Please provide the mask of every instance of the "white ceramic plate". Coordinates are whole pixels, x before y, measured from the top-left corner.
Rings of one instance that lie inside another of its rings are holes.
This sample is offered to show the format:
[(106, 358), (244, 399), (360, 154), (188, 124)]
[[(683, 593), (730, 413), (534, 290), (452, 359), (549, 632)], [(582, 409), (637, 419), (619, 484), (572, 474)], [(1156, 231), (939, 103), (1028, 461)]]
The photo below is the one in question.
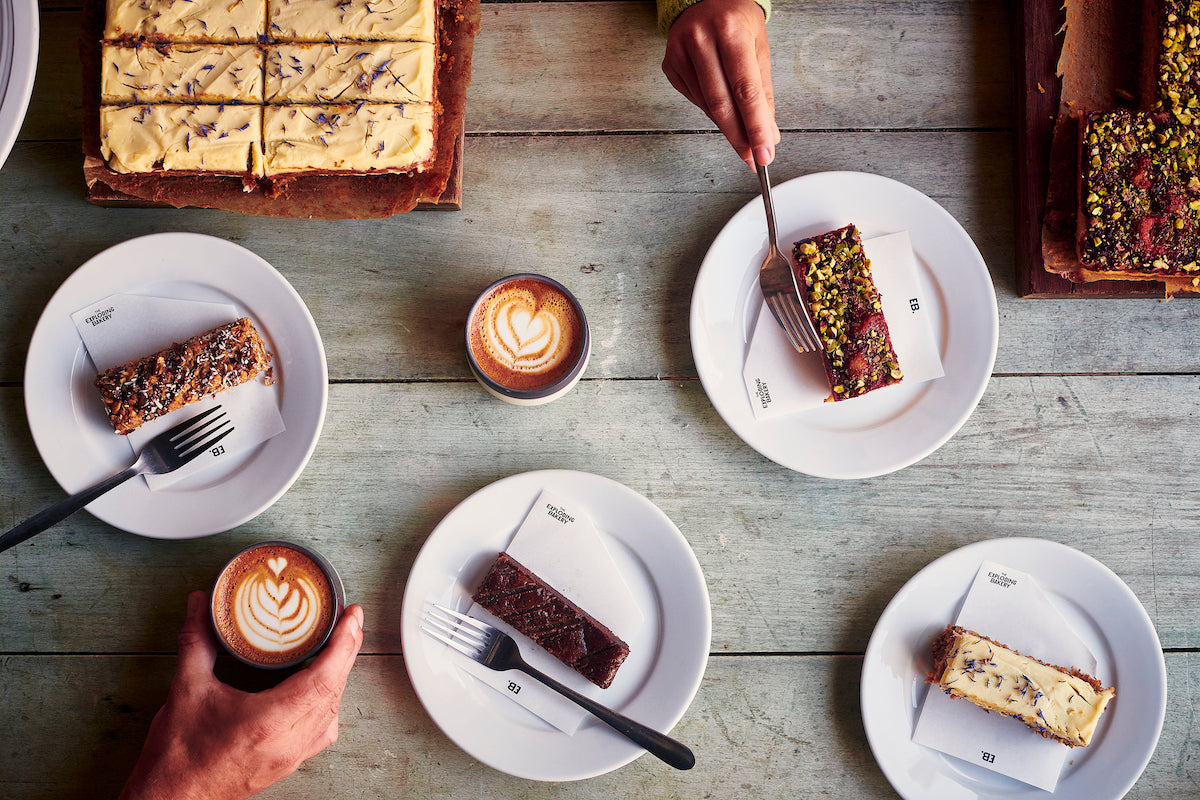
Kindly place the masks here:
[(1062, 800), (1116, 800), (1130, 789), (1145, 769), (1160, 735), (1166, 708), (1166, 672), (1160, 643), (1150, 619), (1136, 597), (1118, 576), (1093, 558), (1064, 545), (1039, 539), (1011, 538), (980, 542), (960, 548), (932, 562), (905, 584), (880, 617), (867, 647), (861, 678), (862, 715), (870, 746), (886, 777), (905, 800), (1045, 800), (1049, 793), (914, 743), (911, 738), (926, 690), (924, 677), (931, 665), (930, 646), (935, 636), (954, 619), (982, 561), (992, 560), (1030, 574), (1098, 659), (1097, 676), (1118, 690), (1090, 747), (1072, 750), (1053, 796)]
[(76, 492), (132, 463), (134, 453), (127, 439), (114, 433), (93, 384), (96, 372), (69, 315), (115, 292), (231, 304), (252, 319), (274, 357), (272, 367), (285, 431), (248, 452), (152, 493), (140, 477), (125, 483), (87, 506), (87, 510), (115, 527), (146, 536), (171, 539), (197, 537), (228, 530), (256, 516), (282, 496), (307, 464), (322, 429), (327, 400), (327, 365), (319, 333), (305, 304), (284, 277), (259, 256), (226, 240), (192, 233), (161, 233), (127, 241), (98, 254), (75, 271), (55, 293), (40, 317), (31, 341), (25, 372), (26, 411), (35, 443), (50, 472), (66, 492)]
[(16, 139), (24, 118), (32, 91), (36, 70), (39, 36), (39, 20), (36, 0), (0, 0), (0, 166), (4, 163)]
[(467, 498), (440, 522), (423, 546), (413, 566), (404, 594), (401, 628), (404, 657), (414, 689), (437, 726), (467, 753), (496, 769), (524, 778), (551, 781), (577, 780), (603, 774), (637, 758), (645, 752), (597, 720), (587, 717), (573, 736), (567, 736), (455, 666), (459, 655), (420, 631), (420, 618), (427, 603), (438, 603), (462, 610), (469, 606), (471, 594), (499, 552), (505, 548), (541, 491), (547, 489), (587, 511), (645, 616), (645, 639), (651, 646), (632, 650), (602, 702), (653, 728), (667, 733), (681, 718), (698, 690), (710, 649), (711, 621), (708, 593), (699, 565), (685, 538), (665, 514), (640, 494), (607, 478), (583, 472), (552, 470), (519, 474), (495, 482)]
[(790, 252), (790, 243), (854, 222), (865, 238), (908, 230), (925, 296), (937, 304), (931, 317), (945, 371), (943, 378), (910, 386), (899, 385), (889, 390), (771, 420), (756, 420), (741, 378), (755, 319), (763, 302), (757, 276), (766, 252), (766, 225), (761, 199), (756, 197), (732, 217), (715, 239), (700, 268), (692, 298), (690, 327), (693, 353), (701, 381), (715, 409), (740, 438), (763, 455), (788, 468), (823, 478), (866, 478), (890, 472), (919, 461), (945, 443), (969, 417), (984, 392), (994, 364), (998, 338), (998, 314), (994, 289), (986, 266), (970, 237), (941, 206), (909, 186), (880, 176), (850, 171), (810, 174), (783, 183), (773, 190), (780, 246)]

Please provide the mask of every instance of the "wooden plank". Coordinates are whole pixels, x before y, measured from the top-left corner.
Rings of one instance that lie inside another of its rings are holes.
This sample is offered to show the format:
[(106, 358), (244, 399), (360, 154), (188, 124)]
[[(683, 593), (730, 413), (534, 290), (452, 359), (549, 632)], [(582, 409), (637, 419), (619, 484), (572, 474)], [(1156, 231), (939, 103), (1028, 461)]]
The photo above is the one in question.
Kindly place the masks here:
[[(521, 780), (486, 767), (457, 748), (436, 727), (414, 695), (399, 656), (359, 656), (342, 701), (338, 742), (262, 794), (261, 798), (468, 797), (485, 790), (489, 796), (535, 799), (632, 797), (689, 800), (700, 797), (796, 798), (834, 796), (848, 800), (895, 797), (869, 750), (860, 720), (859, 689), (861, 658), (840, 656), (712, 657), (696, 700), (672, 733), (691, 746), (699, 759), (694, 769), (676, 774), (649, 755), (596, 779), (560, 784)], [(11, 800), (115, 796), (136, 758), (150, 720), (164, 698), (175, 660), (170, 656), (10, 656), (0, 660), (0, 716), (11, 734), (0, 739), (0, 794)], [(1127, 798), (1136, 800), (1191, 796), (1198, 776), (1188, 753), (1192, 710), (1200, 700), (1200, 661), (1194, 653), (1167, 654), (1169, 706), (1156, 756)]]
[[(348, 591), (376, 619), (397, 620), (405, 581), (419, 548), (443, 516), (477, 489), (510, 474), (551, 467), (596, 472), (622, 482), (655, 502), (686, 535), (707, 577), (713, 607), (713, 652), (861, 652), (885, 603), (926, 563), (966, 543), (995, 537), (1034, 536), (1060, 541), (1095, 556), (1119, 574), (1148, 609), (1165, 647), (1200, 647), (1200, 576), (1197, 569), (1194, 453), (1200, 452), (1200, 427), (1177, 423), (1194, 415), (1194, 376), (1085, 377), (995, 377), (974, 417), (943, 448), (913, 467), (876, 479), (854, 482), (819, 481), (776, 466), (742, 443), (716, 415), (697, 381), (586, 380), (569, 395), (542, 409), (515, 408), (494, 400), (473, 382), (333, 385), (323, 436), (302, 478), (274, 507), (249, 523), (216, 538), (170, 542), (124, 535), (83, 514), (3, 554), (4, 626), (0, 627), (0, 651), (125, 652), (170, 650), (185, 592), (209, 586), (223, 562), (245, 544), (281, 536), (297, 538), (326, 553), (347, 577)], [(6, 529), (61, 496), (40, 462), (23, 427), (19, 391), (0, 388), (8, 445), (0, 451), (0, 529)], [(398, 628), (390, 623), (368, 630), (367, 647), (374, 652), (398, 652)], [(116, 602), (96, 603), (97, 592)]]
[[(965, 3), (927, 2), (888, 4), (857, 0), (847, 3), (815, 2), (778, 4), (770, 22), (778, 122), (786, 130), (996, 128), (1011, 125), (1007, 51), (990, 45), (1008, 34), (1004, 6), (982, 0)], [(652, 5), (626, 0), (616, 2), (486, 3), (466, 109), (468, 130), (474, 133), (555, 131), (716, 130), (709, 120), (672, 89), (660, 70), (666, 41), (657, 32)], [(28, 118), (20, 137), (25, 141), (78, 139), (81, 131), (80, 63), (74, 48), (83, 22), (79, 9), (42, 6), (42, 56)], [(848, 44), (829, 48), (838, 39)]]
[[(43, 307), (60, 283), (91, 256), (125, 239), (165, 230), (187, 230), (241, 243), (276, 266), (306, 300), (322, 333), (333, 379), (396, 380), (466, 378), (469, 374), (461, 345), (461, 326), (476, 293), (498, 276), (528, 269), (559, 278), (579, 295), (593, 325), (595, 352), (590, 377), (695, 377), (687, 320), (696, 273), (715, 234), (740, 207), (755, 200), (756, 180), (719, 139), (704, 135), (662, 136), (483, 137), (471, 139), (462, 214), (403, 216), (387, 220), (342, 222), (259, 220), (217, 211), (102, 209), (83, 203), (77, 165), (59, 143), (19, 144), (0, 175), (0, 207), (6, 209), (0, 247), (6, 265), (6, 292), (0, 292), (0, 382), (20, 382), (30, 336)], [(1200, 339), (1200, 310), (1187, 303), (1143, 301), (1089, 303), (1085, 323), (1076, 304), (1060, 300), (1034, 304), (1018, 300), (1013, 281), (1012, 161), (1010, 139), (1003, 133), (808, 133), (781, 154), (773, 171), (777, 181), (820, 170), (875, 170), (927, 193), (963, 223), (991, 269), (999, 296), (1002, 327), (996, 370), (1001, 373), (1078, 372), (1200, 372), (1200, 350), (1179, 344)], [(665, 185), (662, 164), (689, 164)]]

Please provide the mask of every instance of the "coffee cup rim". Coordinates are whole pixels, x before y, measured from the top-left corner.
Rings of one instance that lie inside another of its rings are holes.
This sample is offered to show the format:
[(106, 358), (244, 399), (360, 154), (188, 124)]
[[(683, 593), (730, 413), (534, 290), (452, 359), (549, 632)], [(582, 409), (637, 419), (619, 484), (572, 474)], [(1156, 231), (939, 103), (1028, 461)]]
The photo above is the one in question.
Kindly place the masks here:
[[(327, 643), (345, 608), (345, 594), (340, 575), (329, 560), (313, 548), (287, 540), (265, 540), (244, 547), (226, 561), (217, 574), (209, 598), (209, 618), (216, 638), (226, 652), (242, 663), (260, 669), (273, 670), (288, 669), (301, 664), (321, 651)], [(295, 659), (277, 664), (264, 664), (249, 659), (237, 652), (226, 643), (216, 619), (217, 589), (224, 574), (237, 560), (250, 551), (267, 546), (281, 546), (297, 551), (309, 558), (320, 567), (329, 582), (334, 599), (334, 609), (327, 629), (317, 642)]]
[[(590, 361), (590, 326), (583, 308), (577, 297), (562, 283), (548, 276), (537, 273), (525, 272), (508, 275), (496, 280), (479, 293), (472, 305), (466, 319), (465, 342), (468, 363), (474, 376), (491, 392), (502, 398), (523, 401), (535, 401), (552, 399), (572, 387), (578, 381)], [(518, 279), (531, 279), (546, 283), (558, 289), (569, 301), (580, 317), (582, 332), (582, 342), (571, 369), (553, 383), (534, 389), (514, 389), (498, 382), (485, 373), (478, 364), (471, 347), (471, 324), (480, 305), (495, 289), (504, 284)]]

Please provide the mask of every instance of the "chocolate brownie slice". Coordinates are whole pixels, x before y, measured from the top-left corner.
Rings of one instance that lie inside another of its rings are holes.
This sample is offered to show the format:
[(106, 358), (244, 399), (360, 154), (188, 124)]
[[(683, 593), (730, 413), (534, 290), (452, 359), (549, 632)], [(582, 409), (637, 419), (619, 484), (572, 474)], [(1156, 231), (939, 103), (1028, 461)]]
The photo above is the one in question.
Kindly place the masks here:
[(499, 618), (531, 639), (545, 650), (601, 688), (610, 686), (619, 668), (630, 653), (629, 646), (604, 625), (507, 554), (501, 552), (475, 593), (473, 600)]

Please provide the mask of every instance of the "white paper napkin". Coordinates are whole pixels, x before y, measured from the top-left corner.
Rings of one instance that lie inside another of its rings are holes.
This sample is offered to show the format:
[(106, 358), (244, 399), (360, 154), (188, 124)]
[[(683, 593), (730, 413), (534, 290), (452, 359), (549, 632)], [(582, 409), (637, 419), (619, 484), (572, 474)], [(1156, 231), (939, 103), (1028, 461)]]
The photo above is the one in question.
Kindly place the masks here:
[[(863, 241), (863, 249), (871, 264), (873, 279), (880, 293), (883, 310), (903, 377), (899, 383), (875, 391), (882, 392), (897, 386), (907, 386), (944, 376), (944, 372), (930, 318), (932, 299), (923, 295), (907, 230)], [(819, 353), (797, 353), (764, 302), (757, 318), (743, 372), (750, 402), (756, 419), (767, 419), (821, 406), (830, 394), (830, 388)], [(840, 402), (851, 403), (861, 398), (851, 398)]]
[[(913, 741), (1048, 791), (1053, 791), (1071, 749), (1059, 742), (1043, 738), (1018, 721), (998, 714), (989, 714), (965, 700), (952, 698), (930, 685), (913, 736)], [(1094, 656), (1028, 574), (989, 561), (982, 563), (955, 623), (1047, 663), (1072, 666), (1094, 676), (1097, 663)]]
[[(114, 294), (75, 312), (71, 317), (98, 372), (129, 362), (233, 321), (241, 317), (233, 305), (124, 294)], [(246, 451), (283, 431), (284, 425), (278, 406), (277, 390), (259, 378), (196, 402), (144, 424), (126, 436), (134, 452), (138, 452), (154, 436), (214, 405), (220, 404), (234, 423), (235, 431), (223, 439), (215, 450), (168, 474), (144, 476), (151, 491), (173, 484), (224, 459)]]
[[(589, 613), (626, 642), (643, 622), (643, 614), (595, 527), (581, 509), (543, 490), (506, 550), (509, 555)], [(457, 661), (473, 676), (568, 735), (573, 735), (588, 712), (519, 671), (495, 672), (464, 657)], [(472, 605), (467, 614), (497, 626), (517, 639), (521, 652), (528, 663), (571, 688), (600, 702), (605, 702), (605, 692), (621, 686), (623, 674), (620, 670), (608, 690), (600, 689), (478, 605)]]

